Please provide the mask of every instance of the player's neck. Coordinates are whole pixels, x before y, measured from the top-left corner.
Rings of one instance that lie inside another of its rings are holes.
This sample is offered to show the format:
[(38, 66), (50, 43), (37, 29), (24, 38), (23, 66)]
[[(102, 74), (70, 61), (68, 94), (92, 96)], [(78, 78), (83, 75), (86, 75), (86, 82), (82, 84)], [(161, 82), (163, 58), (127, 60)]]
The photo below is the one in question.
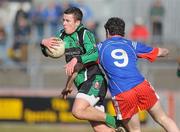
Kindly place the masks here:
[(118, 35), (109, 35), (108, 38), (117, 37), (122, 37), (124, 36)]

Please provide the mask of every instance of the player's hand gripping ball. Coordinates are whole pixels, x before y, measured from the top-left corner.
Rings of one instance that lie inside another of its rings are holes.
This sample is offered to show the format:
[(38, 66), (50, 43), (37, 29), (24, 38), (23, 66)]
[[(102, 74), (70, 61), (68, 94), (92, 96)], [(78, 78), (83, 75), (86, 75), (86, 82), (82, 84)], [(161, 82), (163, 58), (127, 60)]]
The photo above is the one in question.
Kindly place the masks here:
[(57, 42), (57, 45), (55, 45), (51, 48), (48, 49), (48, 48), (45, 49), (48, 56), (52, 58), (59, 58), (63, 56), (65, 52), (65, 44), (63, 40), (59, 38), (56, 42)]

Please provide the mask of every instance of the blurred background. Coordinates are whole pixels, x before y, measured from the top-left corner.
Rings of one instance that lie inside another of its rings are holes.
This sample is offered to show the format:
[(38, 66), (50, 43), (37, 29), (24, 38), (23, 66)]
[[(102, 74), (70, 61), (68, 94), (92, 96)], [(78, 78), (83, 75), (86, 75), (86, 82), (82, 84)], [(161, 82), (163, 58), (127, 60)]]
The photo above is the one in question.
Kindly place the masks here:
[[(179, 35), (180, 31), (180, 18), (178, 14), (180, 11), (180, 0), (145, 0), (61, 0), (1, 0), (0, 3), (0, 86), (0, 127), (3, 122), (9, 122), (42, 123), (84, 123), (76, 120), (70, 115), (70, 111), (73, 100), (73, 95), (69, 100), (65, 101), (61, 100), (59, 97), (61, 90), (65, 87), (66, 78), (63, 66), (65, 65), (64, 58), (54, 59), (42, 56), (39, 45), (43, 37), (47, 37), (54, 36), (58, 30), (62, 29), (62, 16), (65, 9), (71, 6), (76, 6), (83, 10), (84, 16), (83, 22), (96, 36), (97, 42), (103, 41), (105, 37), (104, 25), (108, 18), (115, 16), (123, 18), (126, 23), (126, 37), (134, 40), (146, 42), (149, 45), (154, 46), (165, 47), (169, 49), (170, 53), (168, 57), (159, 59), (154, 63), (150, 64), (150, 62), (145, 61), (141, 61), (137, 64), (147, 79), (151, 82), (159, 95), (163, 106), (166, 111), (178, 124), (180, 127), (180, 115), (178, 112), (180, 109), (180, 104), (178, 103), (180, 100), (180, 79), (177, 73), (178, 64), (177, 60), (180, 56), (180, 39)], [(157, 126), (148, 116), (144, 111), (140, 115), (143, 126)], [(110, 113), (114, 113), (111, 105), (110, 104), (109, 93), (106, 102), (106, 108)]]

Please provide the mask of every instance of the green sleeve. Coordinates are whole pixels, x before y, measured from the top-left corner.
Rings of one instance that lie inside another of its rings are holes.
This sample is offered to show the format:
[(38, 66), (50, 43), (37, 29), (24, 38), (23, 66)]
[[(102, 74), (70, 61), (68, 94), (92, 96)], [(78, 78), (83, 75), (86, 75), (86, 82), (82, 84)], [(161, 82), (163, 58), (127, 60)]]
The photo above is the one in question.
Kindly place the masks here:
[(89, 31), (87, 30), (85, 30), (85, 34), (83, 42), (84, 42), (84, 47), (86, 51), (86, 53), (80, 56), (81, 58), (82, 63), (85, 64), (89, 62), (97, 61), (98, 57), (98, 51), (96, 47), (96, 43), (94, 35)]

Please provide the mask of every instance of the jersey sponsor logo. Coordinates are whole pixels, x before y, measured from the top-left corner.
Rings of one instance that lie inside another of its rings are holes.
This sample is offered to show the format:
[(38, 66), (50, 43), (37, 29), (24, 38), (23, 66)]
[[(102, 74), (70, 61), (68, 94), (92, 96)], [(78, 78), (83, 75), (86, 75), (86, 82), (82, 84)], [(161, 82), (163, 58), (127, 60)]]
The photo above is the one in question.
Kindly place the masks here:
[(100, 83), (98, 81), (94, 83), (94, 88), (99, 89), (100, 87)]

